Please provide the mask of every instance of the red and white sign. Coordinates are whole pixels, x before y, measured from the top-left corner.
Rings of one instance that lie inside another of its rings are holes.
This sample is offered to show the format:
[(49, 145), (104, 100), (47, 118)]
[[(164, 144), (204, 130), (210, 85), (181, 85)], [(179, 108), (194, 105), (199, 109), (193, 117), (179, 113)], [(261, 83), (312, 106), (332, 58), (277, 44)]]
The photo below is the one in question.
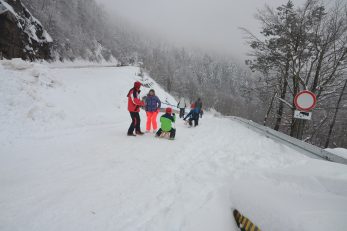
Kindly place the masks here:
[(307, 112), (313, 109), (316, 105), (317, 100), (316, 99), (316, 95), (310, 91), (304, 90), (296, 95), (294, 99), (294, 103), (297, 109), (301, 111), (305, 111)]

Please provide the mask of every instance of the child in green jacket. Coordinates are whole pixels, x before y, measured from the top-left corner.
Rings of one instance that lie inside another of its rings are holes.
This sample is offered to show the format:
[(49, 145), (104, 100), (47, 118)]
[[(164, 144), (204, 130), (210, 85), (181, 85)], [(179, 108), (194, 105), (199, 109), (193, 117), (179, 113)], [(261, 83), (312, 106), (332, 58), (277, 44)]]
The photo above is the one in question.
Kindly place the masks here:
[(175, 137), (176, 131), (177, 130), (172, 127), (172, 123), (174, 123), (176, 119), (176, 115), (173, 113), (172, 112), (172, 108), (168, 107), (170, 108), (166, 108), (166, 112), (160, 119), (161, 124), (161, 128), (157, 131), (156, 136), (157, 137), (161, 137), (159, 136), (163, 133), (161, 132), (170, 132), (170, 139), (172, 139), (172, 141)]

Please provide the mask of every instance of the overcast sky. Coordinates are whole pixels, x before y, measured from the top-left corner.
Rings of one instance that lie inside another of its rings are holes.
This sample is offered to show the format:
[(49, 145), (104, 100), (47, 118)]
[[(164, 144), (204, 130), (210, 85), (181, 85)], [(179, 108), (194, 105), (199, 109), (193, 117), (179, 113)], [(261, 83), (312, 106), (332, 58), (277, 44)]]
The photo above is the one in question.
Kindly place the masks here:
[[(254, 17), (255, 13), (266, 4), (275, 7), (287, 1), (285, 0), (184, 0), (96, 0), (102, 3), (111, 14), (116, 14), (136, 25), (155, 35), (159, 35), (173, 43), (180, 45), (203, 48), (208, 51), (209, 50), (230, 54), (235, 58), (244, 59), (248, 48), (243, 39), (244, 36), (238, 28), (245, 27), (253, 31), (258, 32), (259, 26)], [(294, 5), (301, 4), (306, 0), (294, 0)]]

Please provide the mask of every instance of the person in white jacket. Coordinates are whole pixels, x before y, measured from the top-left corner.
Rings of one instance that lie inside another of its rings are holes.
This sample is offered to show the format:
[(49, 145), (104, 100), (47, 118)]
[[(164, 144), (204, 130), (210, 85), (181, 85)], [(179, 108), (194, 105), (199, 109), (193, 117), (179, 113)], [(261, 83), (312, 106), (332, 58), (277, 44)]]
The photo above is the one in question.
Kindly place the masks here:
[(180, 110), (180, 112), (179, 117), (182, 118), (184, 117), (185, 113), (185, 109), (187, 106), (187, 105), (186, 101), (184, 97), (181, 97), (179, 101), (177, 106)]

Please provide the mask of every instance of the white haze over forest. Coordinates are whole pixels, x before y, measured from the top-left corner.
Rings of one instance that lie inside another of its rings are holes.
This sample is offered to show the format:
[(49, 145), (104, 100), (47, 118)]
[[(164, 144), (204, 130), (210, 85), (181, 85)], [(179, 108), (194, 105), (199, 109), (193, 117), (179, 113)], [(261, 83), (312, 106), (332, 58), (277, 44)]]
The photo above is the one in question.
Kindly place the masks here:
[[(260, 25), (254, 17), (258, 9), (262, 9), (265, 4), (275, 8), (278, 6), (287, 2), (286, 0), (281, 1), (277, 0), (174, 0), (96, 0), (104, 5), (106, 10), (123, 18), (147, 31), (151, 34), (167, 40), (175, 44), (182, 45), (194, 48), (202, 48), (207, 51), (215, 51), (221, 53), (231, 54), (235, 58), (241, 61), (245, 59), (248, 48), (243, 39), (244, 35), (238, 27), (244, 27), (258, 33)], [(292, 0), (297, 7), (301, 5), (306, 1), (302, 0)]]

